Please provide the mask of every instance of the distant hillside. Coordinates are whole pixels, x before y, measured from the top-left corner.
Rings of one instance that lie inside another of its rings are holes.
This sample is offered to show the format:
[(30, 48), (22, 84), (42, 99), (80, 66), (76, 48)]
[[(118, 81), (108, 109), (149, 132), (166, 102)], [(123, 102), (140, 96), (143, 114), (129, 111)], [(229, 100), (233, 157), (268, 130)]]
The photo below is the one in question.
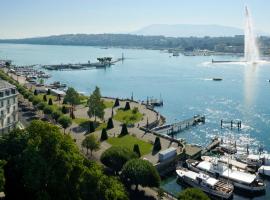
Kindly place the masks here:
[[(244, 39), (243, 35), (240, 35), (232, 37), (178, 37), (152, 36), (148, 36), (125, 34), (69, 34), (67, 35), (63, 35), (43, 37), (20, 39), (6, 39), (0, 40), (0, 43), (28, 44), (51, 45), (67, 45), (86, 46), (113, 47), (134, 48), (157, 49), (175, 49), (187, 51), (192, 51), (195, 49), (205, 49), (213, 51), (236, 53), (242, 53), (244, 48)], [(259, 42), (261, 50), (267, 54), (269, 54), (270, 50), (270, 37), (260, 37)]]
[(243, 35), (243, 30), (239, 28), (217, 25), (202, 25), (180, 24), (171, 25), (165, 24), (155, 24), (143, 28), (137, 31), (133, 32), (132, 33), (132, 34), (141, 35), (151, 35), (155, 36), (156, 35), (160, 35), (170, 37), (202, 37), (206, 36), (215, 37), (226, 36)]
[(8, 39), (0, 40), (0, 43), (6, 43), (29, 44), (54, 45), (69, 45), (92, 46), (105, 46), (135, 48), (163, 49), (174, 48), (182, 49), (186, 50), (201, 49), (215, 50), (216, 45), (223, 44), (226, 46), (243, 46), (244, 40), (243, 36), (227, 37), (201, 37), (203, 38), (195, 37), (179, 37), (179, 38), (160, 36), (148, 36), (125, 34), (70, 34), (64, 35), (33, 38), (19, 39)]

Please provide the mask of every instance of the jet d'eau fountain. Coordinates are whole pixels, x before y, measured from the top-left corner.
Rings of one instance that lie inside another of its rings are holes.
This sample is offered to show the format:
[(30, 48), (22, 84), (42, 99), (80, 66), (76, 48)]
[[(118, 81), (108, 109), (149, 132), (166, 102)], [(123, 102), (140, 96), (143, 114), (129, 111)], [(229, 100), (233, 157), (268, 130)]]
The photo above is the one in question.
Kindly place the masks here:
[(244, 42), (245, 48), (245, 62), (251, 63), (255, 63), (259, 61), (260, 59), (259, 55), (259, 51), (255, 34), (254, 33), (254, 28), (251, 17), (250, 12), (247, 6), (245, 8), (245, 38)]

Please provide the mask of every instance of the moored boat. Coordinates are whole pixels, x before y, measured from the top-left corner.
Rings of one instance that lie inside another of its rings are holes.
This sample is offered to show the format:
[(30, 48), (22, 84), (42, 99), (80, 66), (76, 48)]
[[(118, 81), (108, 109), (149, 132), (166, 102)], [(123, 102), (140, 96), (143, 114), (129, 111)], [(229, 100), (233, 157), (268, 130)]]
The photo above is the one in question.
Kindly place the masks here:
[(176, 170), (177, 175), (180, 180), (193, 187), (199, 188), (206, 193), (216, 197), (218, 197), (222, 199), (229, 199), (232, 197), (234, 188), (232, 184), (221, 181), (217, 179), (213, 178), (206, 174), (202, 173), (197, 173), (189, 170), (185, 168), (180, 168)]
[(258, 179), (256, 175), (245, 172), (234, 170), (223, 164), (218, 162), (214, 163), (213, 163), (206, 161), (200, 161), (190, 160), (190, 159), (186, 161), (189, 169), (194, 171), (199, 172), (201, 171), (209, 174), (213, 176), (222, 178), (222, 179), (230, 181), (236, 188), (250, 192), (255, 193), (260, 192), (264, 192), (266, 187), (265, 183), (262, 180)]

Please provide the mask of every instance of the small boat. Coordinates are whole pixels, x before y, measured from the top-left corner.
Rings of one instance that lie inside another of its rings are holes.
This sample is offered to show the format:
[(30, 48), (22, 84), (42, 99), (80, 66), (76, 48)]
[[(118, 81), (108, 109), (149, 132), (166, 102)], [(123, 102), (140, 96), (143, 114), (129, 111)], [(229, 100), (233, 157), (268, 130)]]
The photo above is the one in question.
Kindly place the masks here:
[(266, 176), (270, 176), (270, 166), (263, 166), (265, 165), (261, 166), (258, 170), (259, 174)]
[(179, 56), (179, 53), (177, 52), (173, 52), (173, 56)]
[(232, 184), (213, 178), (206, 174), (202, 173), (197, 173), (189, 170), (185, 168), (180, 168), (176, 170), (177, 175), (180, 180), (193, 187), (198, 188), (199, 188), (206, 193), (213, 196), (218, 197), (222, 199), (229, 199), (232, 197), (233, 193), (234, 187)]
[(258, 193), (265, 192), (266, 185), (265, 184), (262, 180), (258, 179), (256, 175), (245, 172), (238, 171), (230, 168), (230, 167), (224, 164), (219, 162), (213, 163), (206, 161), (199, 161), (188, 159), (186, 162), (189, 169), (196, 172), (203, 172), (220, 179), (229, 181), (236, 188), (243, 190), (247, 192)]
[(213, 81), (222, 81), (224, 79), (220, 78), (212, 78)]

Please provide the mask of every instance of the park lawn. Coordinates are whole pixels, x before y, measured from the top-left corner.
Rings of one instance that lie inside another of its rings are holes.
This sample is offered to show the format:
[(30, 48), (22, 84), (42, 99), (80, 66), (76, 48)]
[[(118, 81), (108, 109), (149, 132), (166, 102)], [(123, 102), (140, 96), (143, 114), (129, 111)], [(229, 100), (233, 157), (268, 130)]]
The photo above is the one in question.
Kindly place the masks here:
[(153, 145), (137, 138), (134, 136), (128, 135), (124, 135), (126, 136), (118, 137), (112, 137), (107, 140), (107, 142), (113, 146), (121, 146), (126, 147), (133, 151), (134, 144), (138, 144), (140, 149), (141, 155), (145, 155), (150, 153), (152, 150)]
[[(89, 122), (90, 120), (86, 118), (76, 118), (72, 120), (72, 121), (80, 126), (85, 127), (83, 128), (88, 128), (89, 124)], [(98, 130), (102, 130), (102, 129), (107, 127), (107, 123), (100, 123), (96, 129), (96, 131)]]
[(118, 109), (116, 114), (115, 114), (113, 118), (118, 121), (123, 122), (121, 123), (126, 123), (128, 125), (133, 124), (142, 120), (143, 116), (143, 114), (139, 112), (133, 113), (133, 111), (131, 110), (124, 111), (123, 109)]
[[(51, 98), (54, 102), (55, 101), (57, 100), (57, 97), (53, 95), (47, 95), (46, 93), (47, 101)], [(38, 94), (37, 96), (40, 100), (44, 100), (43, 99), (44, 94)]]
[(114, 106), (114, 102), (109, 100), (104, 100), (103, 102), (106, 108), (112, 108)]

